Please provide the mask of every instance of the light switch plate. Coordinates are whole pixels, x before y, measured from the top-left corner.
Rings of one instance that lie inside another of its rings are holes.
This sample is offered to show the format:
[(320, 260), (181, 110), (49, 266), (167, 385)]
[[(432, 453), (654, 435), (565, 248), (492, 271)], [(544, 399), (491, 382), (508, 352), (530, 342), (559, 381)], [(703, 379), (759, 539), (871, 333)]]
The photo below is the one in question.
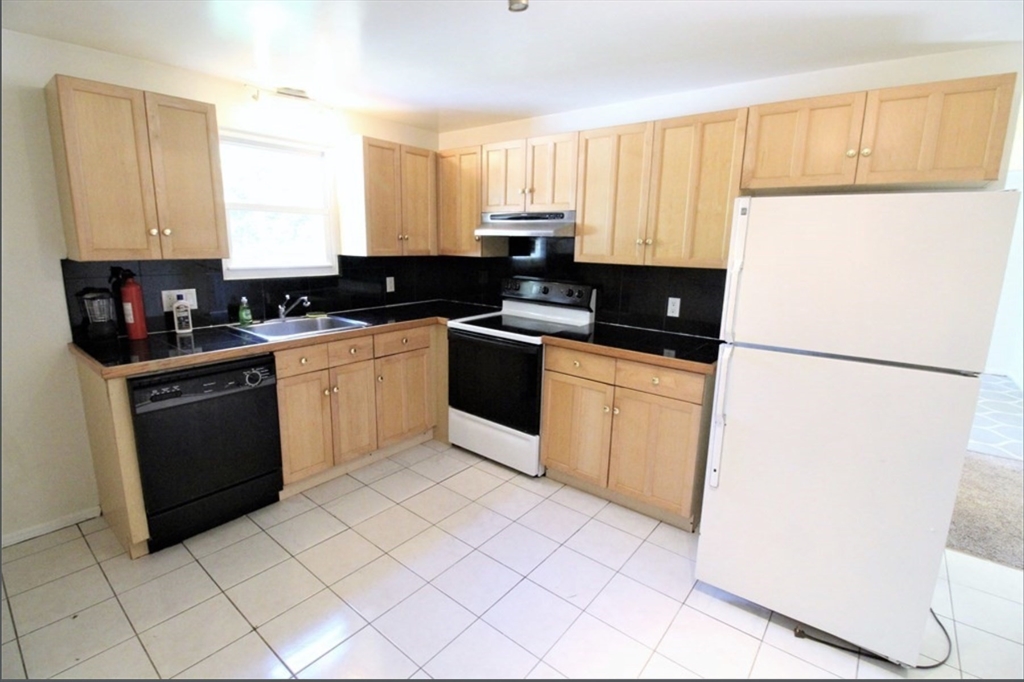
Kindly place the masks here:
[(386, 277), (386, 293), (393, 293), (395, 290), (395, 278), (391, 276)]
[(681, 299), (676, 297), (671, 297), (668, 299), (667, 316), (670, 317), (678, 318), (680, 314), (680, 307)]
[(189, 304), (191, 309), (198, 309), (197, 297), (195, 289), (181, 289), (179, 290), (162, 290), (161, 293), (163, 312), (171, 312), (174, 303), (177, 299), (177, 294), (184, 294), (186, 300)]

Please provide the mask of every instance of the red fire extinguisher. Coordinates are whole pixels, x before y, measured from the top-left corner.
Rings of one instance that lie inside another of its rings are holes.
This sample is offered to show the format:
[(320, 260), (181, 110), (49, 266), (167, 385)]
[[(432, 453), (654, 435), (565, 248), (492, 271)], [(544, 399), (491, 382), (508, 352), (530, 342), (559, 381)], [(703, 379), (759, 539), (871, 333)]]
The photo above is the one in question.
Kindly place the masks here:
[(116, 274), (112, 272), (112, 278), (116, 276), (121, 279), (120, 292), (128, 340), (139, 340), (146, 339), (148, 335), (143, 300), (142, 288), (134, 279), (135, 273), (127, 269), (121, 269)]

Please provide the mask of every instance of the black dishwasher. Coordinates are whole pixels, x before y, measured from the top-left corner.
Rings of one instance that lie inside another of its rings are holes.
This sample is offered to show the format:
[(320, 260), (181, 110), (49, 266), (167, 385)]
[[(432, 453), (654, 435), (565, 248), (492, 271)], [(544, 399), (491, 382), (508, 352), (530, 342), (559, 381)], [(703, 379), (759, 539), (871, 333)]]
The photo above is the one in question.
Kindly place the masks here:
[(128, 383), (141, 481), (150, 534), (149, 549), (153, 552), (277, 501), (283, 483), (274, 358), (271, 354), (257, 357), (130, 379)]

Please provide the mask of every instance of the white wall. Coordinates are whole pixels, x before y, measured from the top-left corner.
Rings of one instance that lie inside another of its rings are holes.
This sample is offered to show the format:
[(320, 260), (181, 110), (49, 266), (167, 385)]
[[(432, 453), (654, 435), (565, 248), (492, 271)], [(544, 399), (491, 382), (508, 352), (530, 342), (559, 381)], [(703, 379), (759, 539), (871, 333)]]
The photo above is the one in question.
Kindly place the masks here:
[(263, 93), (258, 103), (253, 101), (250, 87), (191, 72), (4, 30), (2, 36), (2, 541), (3, 546), (98, 514), (98, 500), (76, 370), (66, 346), (71, 339), (60, 265), (66, 254), (57, 199), (43, 89), (55, 72), (214, 103), (221, 126), (331, 145), (350, 132), (436, 149), (438, 134)]
[(448, 148), (540, 134), (646, 120), (820, 94), (1010, 71), (1022, 71), (1020, 46), (1001, 47), (804, 74), (581, 111), (440, 135), (435, 133), (264, 94), (257, 104), (245, 86), (187, 71), (4, 30), (2, 34), (2, 456), (2, 533), (4, 545), (96, 514), (97, 497), (76, 373), (66, 345), (71, 339), (59, 262), (65, 255), (42, 89), (55, 72), (216, 103), (221, 126), (331, 145), (349, 131), (427, 148)]

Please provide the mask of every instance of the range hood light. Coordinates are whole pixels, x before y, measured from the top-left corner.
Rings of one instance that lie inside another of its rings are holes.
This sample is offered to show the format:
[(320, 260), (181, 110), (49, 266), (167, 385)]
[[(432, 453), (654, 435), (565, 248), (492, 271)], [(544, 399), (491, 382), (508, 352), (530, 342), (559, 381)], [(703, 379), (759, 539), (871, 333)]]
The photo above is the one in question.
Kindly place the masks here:
[(529, 4), (529, 0), (509, 0), (509, 11), (515, 12), (519, 12), (523, 11), (527, 9)]

